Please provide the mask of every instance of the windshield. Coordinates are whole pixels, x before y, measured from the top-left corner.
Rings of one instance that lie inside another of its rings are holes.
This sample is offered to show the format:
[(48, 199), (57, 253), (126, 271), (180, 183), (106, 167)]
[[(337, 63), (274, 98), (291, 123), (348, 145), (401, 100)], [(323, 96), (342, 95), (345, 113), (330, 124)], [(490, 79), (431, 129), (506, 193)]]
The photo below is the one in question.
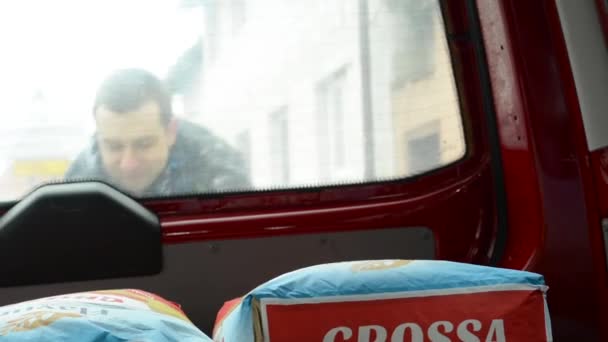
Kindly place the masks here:
[(466, 152), (459, 105), (439, 2), (432, 0), (102, 0), (8, 1), (0, 3), (0, 40), (3, 45), (0, 85), (2, 112), (0, 116), (0, 201), (15, 200), (47, 181), (101, 180), (135, 196), (170, 196), (235, 191), (248, 191), (355, 183), (403, 178), (432, 170), (462, 158)]

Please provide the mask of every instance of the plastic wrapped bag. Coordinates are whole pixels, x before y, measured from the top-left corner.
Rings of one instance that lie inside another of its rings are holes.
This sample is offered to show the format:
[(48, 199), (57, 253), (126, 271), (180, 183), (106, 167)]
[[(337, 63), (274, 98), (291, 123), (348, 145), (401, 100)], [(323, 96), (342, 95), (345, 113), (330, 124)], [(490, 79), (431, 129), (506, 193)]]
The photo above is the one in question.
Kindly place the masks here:
[(138, 290), (110, 290), (76, 293), (38, 299), (7, 306), (0, 308), (0, 342), (55, 341), (77, 342), (154, 341), (204, 342), (211, 340), (192, 324), (178, 305), (153, 294)]
[(381, 260), (377, 261), (347, 262), (314, 266), (280, 276), (258, 287), (241, 299), (227, 303), (216, 325), (214, 340), (218, 342), (306, 342), (312, 341), (327, 342), (398, 342), (497, 341), (552, 341), (550, 321), (545, 299), (546, 288), (542, 276), (527, 272), (440, 261)]

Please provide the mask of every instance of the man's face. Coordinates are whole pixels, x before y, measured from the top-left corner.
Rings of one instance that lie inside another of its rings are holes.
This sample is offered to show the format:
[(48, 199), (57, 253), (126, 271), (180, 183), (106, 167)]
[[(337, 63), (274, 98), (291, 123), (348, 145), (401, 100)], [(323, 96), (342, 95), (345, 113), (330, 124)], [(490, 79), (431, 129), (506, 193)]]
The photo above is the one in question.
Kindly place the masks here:
[(123, 189), (135, 195), (141, 194), (148, 186), (154, 182), (164, 169), (168, 161), (170, 149), (175, 141), (175, 126), (173, 122), (168, 125), (162, 123), (159, 105), (152, 100), (143, 104), (135, 110), (122, 113), (114, 112), (104, 106), (100, 106), (95, 113), (97, 129), (97, 139), (104, 167), (113, 182)]

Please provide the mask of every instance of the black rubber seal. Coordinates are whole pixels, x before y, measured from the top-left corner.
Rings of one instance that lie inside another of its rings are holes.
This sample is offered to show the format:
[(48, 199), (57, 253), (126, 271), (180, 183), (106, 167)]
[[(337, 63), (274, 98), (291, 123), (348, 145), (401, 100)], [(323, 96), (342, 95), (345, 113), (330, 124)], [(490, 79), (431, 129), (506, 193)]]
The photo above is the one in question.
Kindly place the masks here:
[(467, 18), (470, 24), (470, 36), (474, 49), (480, 77), (482, 96), (482, 102), (486, 120), (486, 126), (488, 141), (488, 145), (491, 156), (491, 170), (493, 179), (496, 213), (497, 225), (496, 236), (489, 260), (489, 264), (493, 266), (499, 265), (504, 256), (508, 237), (508, 214), (506, 188), (504, 180), (503, 162), (502, 159), (498, 128), (489, 73), (480, 25), (477, 7), (474, 0), (466, 0)]

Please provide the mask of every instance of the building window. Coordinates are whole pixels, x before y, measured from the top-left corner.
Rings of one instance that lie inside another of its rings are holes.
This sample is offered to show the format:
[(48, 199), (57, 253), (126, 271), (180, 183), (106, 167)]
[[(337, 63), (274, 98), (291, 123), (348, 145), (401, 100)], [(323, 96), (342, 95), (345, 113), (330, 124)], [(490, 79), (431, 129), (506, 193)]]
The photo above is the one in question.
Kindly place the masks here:
[(239, 133), (236, 137), (236, 146), (242, 157), (247, 175), (251, 175), (251, 163), (252, 159), (251, 138), (251, 134), (249, 128)]
[(231, 0), (230, 4), (232, 28), (232, 34), (237, 34), (243, 26), (246, 20), (246, 11), (247, 9), (246, 4), (246, 0)]
[(273, 179), (273, 182), (281, 184), (288, 184), (289, 180), (289, 143), (288, 120), (288, 116), (287, 107), (281, 107), (281, 108), (272, 113), (269, 118), (269, 126), (270, 166), (271, 168), (270, 173)]
[(345, 90), (347, 72), (346, 68), (342, 68), (319, 83), (317, 89), (317, 100), (319, 151), (319, 161), (322, 178), (331, 179), (332, 175), (342, 169), (346, 166), (346, 153), (347, 147), (345, 123)]
[(436, 39), (435, 30), (443, 30), (442, 23), (437, 20), (437, 12), (432, 2), (416, 0), (387, 0), (390, 16), (391, 35), (393, 42), (394, 50), (392, 54), (393, 74), (392, 84), (394, 88), (400, 88), (409, 82), (413, 82), (430, 77), (437, 66), (435, 62), (436, 46)]
[(419, 174), (436, 168), (442, 164), (441, 157), (441, 145), (439, 126), (437, 122), (434, 122), (423, 126), (418, 131), (411, 131), (406, 138), (407, 144), (407, 155), (409, 174)]

